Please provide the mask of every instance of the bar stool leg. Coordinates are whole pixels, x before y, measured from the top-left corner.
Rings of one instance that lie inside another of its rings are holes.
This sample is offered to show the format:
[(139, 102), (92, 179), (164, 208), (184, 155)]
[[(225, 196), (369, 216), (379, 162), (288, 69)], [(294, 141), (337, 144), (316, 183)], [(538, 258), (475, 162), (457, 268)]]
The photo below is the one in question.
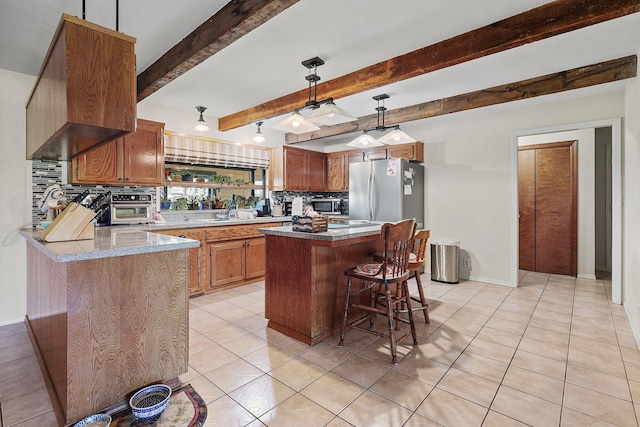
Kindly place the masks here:
[(394, 330), (394, 319), (395, 315), (394, 311), (392, 307), (392, 301), (391, 292), (388, 283), (385, 283), (385, 291), (387, 314), (388, 324), (390, 344), (392, 357), (392, 363), (397, 365), (396, 346)]
[(426, 299), (424, 295), (424, 291), (422, 285), (419, 271), (415, 271), (415, 275), (416, 283), (417, 285), (420, 298), (421, 304), (424, 307), (423, 311), (426, 323), (430, 325), (430, 321)]
[(342, 347), (344, 344), (344, 340), (347, 322), (348, 312), (350, 301), (351, 288), (352, 282), (352, 278), (348, 277), (347, 287), (346, 291), (345, 306), (343, 316), (341, 329), (340, 334), (339, 346)]
[(411, 298), (409, 292), (408, 285), (408, 281), (403, 281), (401, 285), (404, 291), (404, 295), (405, 299), (408, 309), (407, 311), (413, 340), (413, 344), (414, 346), (418, 344), (417, 337), (414, 320), (413, 316), (413, 312), (411, 308)]

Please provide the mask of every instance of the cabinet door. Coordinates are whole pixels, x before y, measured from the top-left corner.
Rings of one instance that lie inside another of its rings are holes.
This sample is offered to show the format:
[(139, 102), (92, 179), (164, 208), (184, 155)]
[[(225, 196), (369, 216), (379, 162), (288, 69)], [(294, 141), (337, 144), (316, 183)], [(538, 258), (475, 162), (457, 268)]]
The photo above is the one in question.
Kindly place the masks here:
[(307, 190), (314, 191), (324, 191), (326, 187), (325, 183), (326, 165), (326, 155), (323, 153), (309, 152), (307, 155)]
[(410, 161), (416, 161), (420, 162), (424, 161), (423, 143), (417, 142), (413, 143), (401, 144), (399, 145), (387, 147), (387, 158), (401, 158), (406, 159)]
[(265, 237), (259, 237), (261, 238), (251, 239), (246, 242), (246, 274), (245, 278), (248, 279), (263, 276), (265, 275), (266, 252)]
[(346, 163), (346, 156), (339, 153), (332, 153), (327, 155), (327, 191), (341, 191), (345, 190), (345, 170), (347, 170), (346, 179), (348, 184), (348, 166)]
[(380, 147), (378, 148), (370, 149), (365, 151), (364, 156), (365, 156), (365, 160), (369, 160), (386, 159), (387, 157), (386, 148), (384, 147)]
[(163, 127), (162, 123), (148, 121), (139, 119), (137, 129), (135, 133), (124, 137), (124, 144), (123, 176), (125, 184), (145, 185), (149, 186), (154, 185), (163, 185), (164, 169), (163, 140), (162, 142)]
[(211, 289), (244, 280), (245, 270), (245, 248), (246, 240), (209, 244), (210, 264), (210, 283)]
[(118, 185), (123, 183), (121, 174), (123, 157), (122, 153), (123, 147), (123, 139), (117, 139), (72, 158), (72, 173), (71, 182), (77, 184), (113, 184)]
[(305, 151), (291, 150), (284, 150), (283, 157), (284, 155), (284, 186), (285, 190), (306, 190), (306, 181), (307, 157)]
[(349, 166), (351, 163), (355, 163), (364, 161), (364, 152), (353, 152), (355, 153), (350, 153), (345, 156), (346, 158), (344, 172), (344, 190), (347, 191), (349, 190)]

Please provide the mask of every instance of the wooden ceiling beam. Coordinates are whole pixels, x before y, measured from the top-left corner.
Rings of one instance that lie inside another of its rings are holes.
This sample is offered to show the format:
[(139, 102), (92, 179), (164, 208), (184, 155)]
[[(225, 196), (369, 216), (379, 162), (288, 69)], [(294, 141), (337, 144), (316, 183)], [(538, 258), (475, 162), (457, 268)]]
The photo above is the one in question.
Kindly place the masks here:
[[(337, 78), (318, 84), (318, 92), (322, 98), (330, 97), (337, 99), (376, 88), (509, 49), (640, 11), (640, 0), (557, 0), (536, 8), (434, 44), (361, 69)], [(284, 114), (302, 106), (308, 99), (307, 88), (233, 114), (218, 119), (218, 129), (224, 131), (236, 128), (250, 123)]]
[(163, 55), (149, 67), (137, 76), (137, 101), (139, 102), (183, 74), (248, 33), (276, 16), (300, 0), (232, 0), (216, 13)]
[[(390, 126), (416, 120), (424, 119), (467, 110), (537, 97), (626, 79), (636, 77), (637, 73), (637, 55), (630, 56), (520, 81), (432, 101), (392, 110), (385, 111), (385, 125)], [(348, 123), (323, 127), (317, 131), (301, 134), (286, 133), (285, 138), (285, 144), (293, 144), (327, 137), (340, 135), (374, 128), (377, 124), (377, 114), (372, 114)]]

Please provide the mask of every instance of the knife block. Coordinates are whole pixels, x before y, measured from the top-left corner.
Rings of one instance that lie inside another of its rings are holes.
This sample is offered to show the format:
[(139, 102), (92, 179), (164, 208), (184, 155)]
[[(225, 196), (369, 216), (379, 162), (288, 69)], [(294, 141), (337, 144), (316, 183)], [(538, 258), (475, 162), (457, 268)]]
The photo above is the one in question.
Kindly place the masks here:
[(55, 242), (64, 241), (94, 239), (94, 226), (91, 222), (97, 213), (80, 205), (72, 202), (60, 213), (43, 233), (40, 237), (47, 242)]

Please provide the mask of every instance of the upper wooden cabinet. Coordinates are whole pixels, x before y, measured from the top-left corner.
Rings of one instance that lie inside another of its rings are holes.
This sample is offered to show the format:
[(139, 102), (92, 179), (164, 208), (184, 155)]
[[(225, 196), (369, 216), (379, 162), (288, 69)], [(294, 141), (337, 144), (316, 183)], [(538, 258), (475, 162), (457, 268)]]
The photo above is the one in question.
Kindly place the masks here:
[(72, 173), (71, 182), (75, 184), (124, 185), (156, 186), (163, 185), (164, 179), (163, 123), (139, 119), (136, 132), (88, 151), (72, 159)]
[(27, 105), (26, 159), (68, 160), (86, 150), (134, 131), (136, 114), (135, 38), (117, 32), (69, 15), (63, 14), (40, 71)]
[(315, 191), (325, 191), (326, 183), (326, 154), (319, 152), (292, 147), (285, 146), (273, 150), (270, 166), (269, 178), (270, 188), (274, 190)]
[(363, 161), (364, 155), (362, 151), (349, 151), (345, 152), (336, 152), (327, 154), (327, 186), (326, 191), (348, 191), (349, 187), (349, 164), (351, 163)]
[(358, 149), (328, 153), (328, 154), (286, 146), (272, 149), (269, 171), (269, 186), (270, 190), (319, 191), (340, 192), (349, 190), (349, 164), (360, 161), (394, 158), (402, 158), (416, 162), (424, 162), (424, 144), (419, 142), (405, 144), (377, 147), (366, 150)]

